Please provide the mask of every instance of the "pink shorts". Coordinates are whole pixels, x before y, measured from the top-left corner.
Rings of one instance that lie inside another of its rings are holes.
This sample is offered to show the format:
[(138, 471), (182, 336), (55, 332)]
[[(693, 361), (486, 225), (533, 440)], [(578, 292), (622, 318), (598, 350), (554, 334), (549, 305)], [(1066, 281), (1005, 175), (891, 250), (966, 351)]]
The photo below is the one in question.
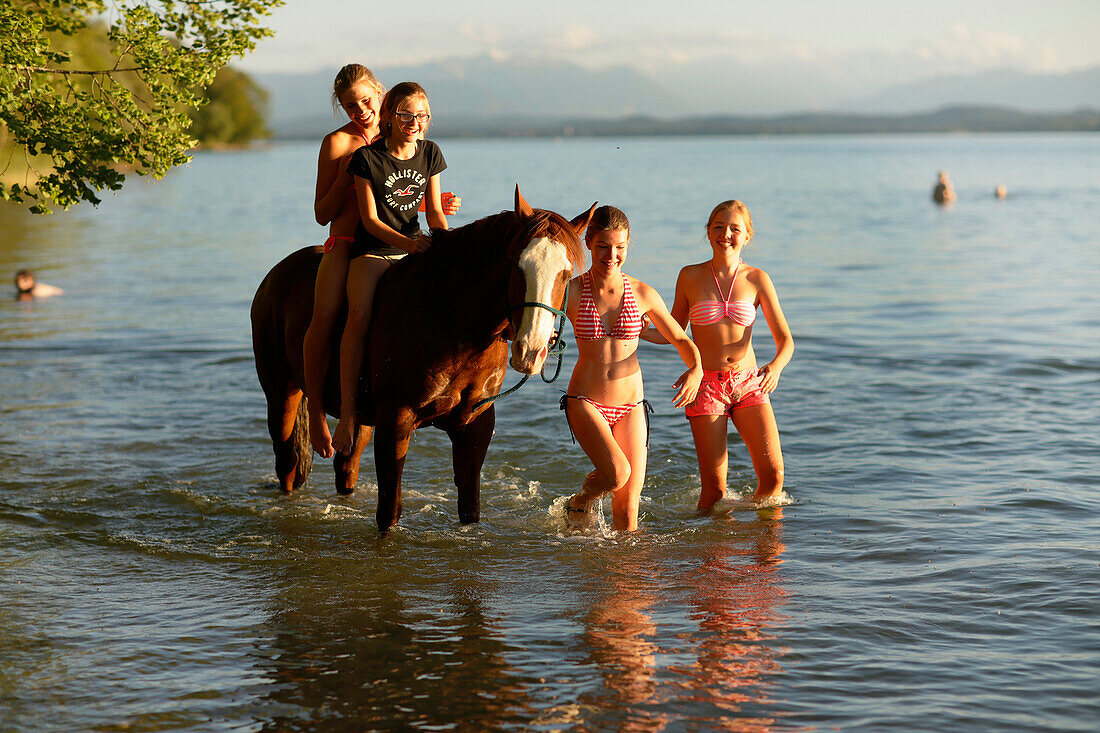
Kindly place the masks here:
[(730, 414), (736, 409), (763, 404), (770, 404), (769, 396), (761, 390), (759, 376), (756, 369), (739, 371), (730, 370), (726, 371), (703, 370), (703, 375), (696, 399), (686, 407), (686, 417), (691, 418), (696, 416)]

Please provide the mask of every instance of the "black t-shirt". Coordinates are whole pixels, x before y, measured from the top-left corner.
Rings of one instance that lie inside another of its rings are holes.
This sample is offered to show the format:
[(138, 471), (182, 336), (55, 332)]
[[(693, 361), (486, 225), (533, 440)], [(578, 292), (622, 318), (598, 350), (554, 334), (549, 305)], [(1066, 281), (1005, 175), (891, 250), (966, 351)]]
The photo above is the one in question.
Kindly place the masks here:
[[(408, 160), (397, 159), (387, 150), (385, 140), (380, 138), (369, 145), (361, 147), (353, 154), (348, 167), (348, 173), (368, 180), (373, 191), (379, 220), (406, 236), (411, 236), (419, 230), (417, 210), (427, 191), (429, 179), (447, 168), (446, 163), (438, 146), (430, 140), (418, 140), (416, 154)], [(391, 246), (368, 232), (360, 221), (356, 231), (354, 247), (357, 253), (368, 252), (375, 254), (402, 254), (404, 250)]]

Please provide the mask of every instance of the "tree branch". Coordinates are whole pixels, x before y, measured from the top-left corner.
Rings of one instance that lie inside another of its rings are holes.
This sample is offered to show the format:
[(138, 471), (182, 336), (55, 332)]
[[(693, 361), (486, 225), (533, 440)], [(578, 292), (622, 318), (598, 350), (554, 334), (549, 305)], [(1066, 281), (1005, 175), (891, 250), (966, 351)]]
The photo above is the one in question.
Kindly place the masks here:
[(116, 73), (125, 72), (135, 72), (145, 70), (141, 67), (125, 68), (117, 68), (106, 70), (67, 70), (44, 67), (18, 66), (3, 64), (2, 66), (13, 69), (17, 71), (23, 71), (33, 73), (47, 73), (63, 75), (83, 75), (100, 76), (105, 75), (109, 76)]

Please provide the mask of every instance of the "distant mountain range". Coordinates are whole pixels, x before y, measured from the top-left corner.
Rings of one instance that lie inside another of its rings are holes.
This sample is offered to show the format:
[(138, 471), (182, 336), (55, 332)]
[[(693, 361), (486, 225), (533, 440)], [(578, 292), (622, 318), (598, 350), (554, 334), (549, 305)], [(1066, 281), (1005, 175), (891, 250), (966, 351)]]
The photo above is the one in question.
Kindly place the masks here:
[[(766, 69), (675, 68), (653, 76), (622, 67), (594, 71), (571, 64), (543, 59), (499, 59), (483, 56), (411, 66), (373, 69), (385, 84), (412, 78), (428, 89), (434, 111), (432, 136), (604, 134), (757, 134), (968, 130), (1097, 129), (1093, 110), (1100, 109), (1100, 67), (1066, 74), (1036, 74), (1007, 70), (964, 76), (932, 78), (885, 88), (866, 89), (851, 81), (817, 77), (812, 66)], [(307, 74), (253, 74), (254, 79), (271, 93), (269, 124), (277, 138), (317, 138), (342, 123), (343, 115), (331, 112), (331, 85), (336, 69)]]
[(1100, 66), (1085, 70), (1069, 73), (1044, 75), (1002, 70), (967, 76), (938, 77), (879, 91), (850, 101), (847, 106), (850, 110), (869, 112), (912, 112), (950, 105), (970, 105), (999, 106), (1031, 111), (1067, 111), (1085, 107), (1100, 108)]

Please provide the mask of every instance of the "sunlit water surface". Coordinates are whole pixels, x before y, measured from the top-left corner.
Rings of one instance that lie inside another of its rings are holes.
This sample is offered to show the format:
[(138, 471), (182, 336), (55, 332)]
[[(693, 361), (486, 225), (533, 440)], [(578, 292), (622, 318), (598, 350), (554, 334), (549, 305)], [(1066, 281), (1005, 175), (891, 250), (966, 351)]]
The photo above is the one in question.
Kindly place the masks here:
[[(671, 385), (682, 368), (673, 350), (642, 344), (647, 395), (656, 408), (639, 533), (565, 533), (560, 506), (589, 469), (556, 407), (563, 383), (531, 383), (499, 404), (496, 436), (483, 471), (481, 524), (458, 525), (447, 438), (432, 429), (417, 434), (405, 472), (405, 513), (397, 530), (380, 538), (373, 522), (376, 488), (369, 450), (355, 495), (337, 496), (327, 460), (293, 496), (278, 491), (250, 345), (248, 308), (261, 276), (286, 253), (325, 238), (311, 218), (315, 144), (285, 144), (250, 152), (202, 154), (158, 184), (137, 180), (99, 206), (39, 219), (0, 209), (0, 271), (31, 267), (67, 293), (50, 301), (0, 301), (0, 725), (4, 731), (488, 729), (511, 730), (1096, 730), (1100, 640), (1100, 136), (1038, 135), (440, 142), (450, 165), (443, 182), (465, 200), (457, 225), (509, 207), (516, 181), (533, 204), (573, 216), (595, 200), (623, 207), (633, 224), (628, 271), (671, 297), (678, 267), (705, 259), (704, 218), (718, 200), (739, 197), (752, 209), (757, 236), (744, 258), (771, 273), (797, 341), (773, 402), (782, 434), (790, 505), (755, 512), (731, 502), (712, 518), (693, 515), (700, 482), (687, 425), (671, 406)], [(750, 493), (755, 480), (744, 449), (733, 434), (730, 480), (736, 494)], [(961, 200), (944, 211), (928, 198), (938, 168), (951, 171)], [(774, 347), (761, 319), (755, 346), (765, 359)], [(992, 198), (997, 183), (1008, 186), (1008, 200)]]

